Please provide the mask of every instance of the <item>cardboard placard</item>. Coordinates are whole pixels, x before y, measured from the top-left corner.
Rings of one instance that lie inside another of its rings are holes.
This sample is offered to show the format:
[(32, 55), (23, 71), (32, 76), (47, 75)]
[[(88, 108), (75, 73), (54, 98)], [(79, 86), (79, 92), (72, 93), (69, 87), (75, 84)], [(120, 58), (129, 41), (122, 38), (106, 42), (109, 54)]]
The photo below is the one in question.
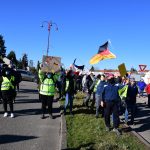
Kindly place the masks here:
[(125, 64), (123, 63), (118, 66), (118, 67), (121, 77), (125, 76), (127, 72), (126, 69)]
[(44, 72), (53, 72), (54, 73), (60, 71), (61, 62), (61, 58), (60, 57), (50, 56), (43, 56), (42, 63), (41, 71), (42, 70)]

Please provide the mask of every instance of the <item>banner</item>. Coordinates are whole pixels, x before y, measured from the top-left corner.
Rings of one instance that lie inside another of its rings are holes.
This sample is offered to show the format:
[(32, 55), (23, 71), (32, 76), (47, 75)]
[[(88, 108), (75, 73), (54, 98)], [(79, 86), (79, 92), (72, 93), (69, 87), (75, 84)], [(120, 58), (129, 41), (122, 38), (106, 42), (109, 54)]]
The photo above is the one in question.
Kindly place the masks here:
[(118, 67), (121, 77), (125, 76), (127, 72), (126, 69), (125, 64), (123, 63), (118, 66)]
[(61, 58), (60, 57), (50, 56), (43, 56), (42, 63), (41, 71), (42, 70), (44, 72), (53, 72), (54, 73), (60, 71), (61, 63)]

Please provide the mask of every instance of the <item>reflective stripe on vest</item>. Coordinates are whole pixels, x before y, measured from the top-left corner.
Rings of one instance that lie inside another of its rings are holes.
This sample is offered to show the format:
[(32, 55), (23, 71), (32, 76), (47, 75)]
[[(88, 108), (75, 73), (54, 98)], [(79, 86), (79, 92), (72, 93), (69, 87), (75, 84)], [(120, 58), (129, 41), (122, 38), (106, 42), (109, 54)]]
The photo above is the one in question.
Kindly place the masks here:
[(14, 87), (11, 82), (7, 77), (2, 77), (3, 79), (3, 81), (1, 85), (1, 91), (9, 90), (10, 88), (14, 89)]
[(42, 84), (41, 82), (40, 89), (40, 94), (49, 96), (53, 96), (55, 93), (55, 85), (52, 79), (50, 79), (46, 78), (43, 82)]
[(94, 90), (92, 91), (96, 92), (98, 84), (99, 84), (101, 80), (99, 78), (96, 82), (95, 87), (94, 85)]
[(69, 87), (69, 80), (66, 80), (66, 86), (65, 91), (67, 91)]
[(43, 79), (44, 78), (44, 74), (40, 68), (38, 74), (38, 76), (41, 83)]
[(128, 85), (125, 85), (124, 87), (118, 90), (119, 95), (121, 99), (126, 98), (127, 97)]

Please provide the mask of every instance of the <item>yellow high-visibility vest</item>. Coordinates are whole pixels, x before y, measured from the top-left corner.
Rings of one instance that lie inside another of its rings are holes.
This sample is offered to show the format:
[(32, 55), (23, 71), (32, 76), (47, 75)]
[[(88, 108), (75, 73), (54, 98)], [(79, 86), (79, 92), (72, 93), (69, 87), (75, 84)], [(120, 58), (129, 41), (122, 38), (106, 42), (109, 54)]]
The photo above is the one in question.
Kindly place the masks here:
[(128, 97), (127, 96), (128, 85), (125, 85), (125, 86), (118, 90), (119, 95), (121, 99)]
[(69, 87), (69, 80), (66, 79), (66, 84), (65, 91), (67, 91)]
[(55, 84), (53, 80), (51, 79), (46, 78), (41, 84), (40, 87), (40, 94), (49, 96), (53, 96), (55, 93)]
[(10, 89), (10, 88), (14, 89), (14, 87), (11, 82), (11, 78), (10, 80), (6, 77), (2, 77), (3, 79), (3, 81), (1, 85), (1, 91), (6, 91)]
[(101, 80), (99, 79), (97, 79), (96, 84), (95, 84), (93, 92), (96, 92), (98, 84), (99, 84)]

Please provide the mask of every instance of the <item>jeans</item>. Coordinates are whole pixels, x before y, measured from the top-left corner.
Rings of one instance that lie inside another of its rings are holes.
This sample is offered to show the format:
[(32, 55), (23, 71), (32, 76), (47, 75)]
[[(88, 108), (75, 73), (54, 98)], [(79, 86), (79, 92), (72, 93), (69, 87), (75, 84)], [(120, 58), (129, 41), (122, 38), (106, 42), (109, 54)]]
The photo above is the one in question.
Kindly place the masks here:
[(66, 93), (66, 97), (65, 102), (64, 111), (66, 114), (66, 109), (68, 105), (69, 102), (70, 105), (70, 113), (72, 113), (73, 101), (73, 95), (69, 93)]
[(131, 123), (134, 123), (135, 114), (136, 108), (136, 104), (126, 104), (125, 115), (125, 122), (128, 122), (129, 115), (129, 111), (131, 111)]
[(100, 115), (99, 114), (99, 109), (101, 101), (101, 96), (97, 94), (96, 95), (96, 116)]
[(91, 93), (87, 93), (86, 96), (86, 97), (83, 102), (88, 108), (88, 103), (91, 97)]

